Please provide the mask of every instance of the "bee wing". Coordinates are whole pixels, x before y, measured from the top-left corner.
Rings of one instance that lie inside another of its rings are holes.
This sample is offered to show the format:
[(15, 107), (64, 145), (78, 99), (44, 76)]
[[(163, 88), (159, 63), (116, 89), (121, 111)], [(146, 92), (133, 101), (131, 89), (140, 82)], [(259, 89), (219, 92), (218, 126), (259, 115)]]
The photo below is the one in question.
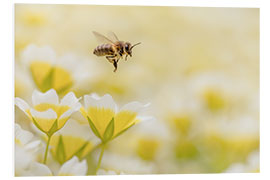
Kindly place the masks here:
[(114, 44), (114, 42), (103, 35), (95, 31), (93, 31), (93, 33), (98, 40), (102, 42), (105, 42)]
[(119, 41), (119, 40), (115, 33), (111, 31), (109, 31), (108, 34), (107, 38), (108, 37), (114, 41), (114, 42)]

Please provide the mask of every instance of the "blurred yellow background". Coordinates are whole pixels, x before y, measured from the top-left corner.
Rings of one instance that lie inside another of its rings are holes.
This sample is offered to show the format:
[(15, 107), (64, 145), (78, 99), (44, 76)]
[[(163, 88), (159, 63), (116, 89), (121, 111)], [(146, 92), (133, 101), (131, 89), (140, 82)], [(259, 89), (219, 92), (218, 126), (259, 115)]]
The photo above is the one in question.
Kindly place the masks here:
[[(251, 8), (212, 8), (190, 7), (160, 7), (126, 6), (60, 5), (43, 5), (15, 4), (15, 96), (30, 99), (33, 90), (37, 88), (23, 62), (23, 53), (28, 46), (32, 44), (39, 47), (50, 46), (58, 56), (72, 53), (77, 56), (77, 65), (83, 64), (85, 70), (80, 72), (86, 74), (83, 79), (74, 79), (79, 82), (71, 88), (78, 97), (91, 93), (96, 93), (100, 95), (109, 94), (121, 105), (134, 100), (145, 103), (150, 102), (150, 114), (155, 117), (156, 121), (138, 125), (109, 144), (108, 151), (104, 156), (104, 168), (124, 172), (128, 174), (179, 173), (253, 172), (259, 172), (259, 9)], [(100, 44), (93, 35), (92, 30), (105, 35), (110, 31), (116, 33), (119, 39), (134, 44), (139, 42), (143, 43), (133, 49), (133, 56), (126, 61), (122, 60), (118, 63), (118, 71), (113, 74), (113, 66), (103, 57), (98, 57), (93, 54), (94, 48)], [(15, 114), (16, 123), (21, 124), (25, 128), (32, 132), (29, 122), (22, 112), (16, 109)], [(85, 123), (79, 115), (73, 118), (81, 123)], [(89, 174), (91, 174), (90, 162), (89, 165)]]

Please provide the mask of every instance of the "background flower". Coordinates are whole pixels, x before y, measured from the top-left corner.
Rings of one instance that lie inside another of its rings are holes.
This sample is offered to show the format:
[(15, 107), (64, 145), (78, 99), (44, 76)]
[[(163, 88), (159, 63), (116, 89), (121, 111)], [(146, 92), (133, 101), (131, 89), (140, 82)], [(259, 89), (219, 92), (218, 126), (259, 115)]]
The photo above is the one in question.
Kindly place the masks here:
[(64, 127), (64, 128), (59, 131), (52, 137), (51, 144), (51, 152), (54, 158), (61, 164), (62, 164), (76, 155), (79, 159), (83, 159), (86, 156), (98, 145), (99, 141), (94, 135), (91, 131), (88, 125), (81, 125), (74, 120), (70, 119)]
[[(27, 174), (32, 168), (36, 161), (38, 161), (38, 157), (37, 154), (39, 150), (42, 146), (41, 141), (37, 140), (33, 140), (33, 135), (32, 133), (22, 129), (20, 125), (19, 124), (15, 124), (15, 176), (23, 176)], [(38, 176), (38, 172), (34, 172), (36, 176), (37, 174)]]
[(40, 91), (45, 92), (52, 88), (56, 90), (58, 94), (64, 94), (68, 92), (71, 88), (75, 88), (84, 82), (85, 78), (88, 78), (95, 74), (94, 68), (95, 64), (88, 60), (71, 53), (68, 53), (62, 56), (57, 56), (55, 51), (49, 46), (43, 46), (39, 47), (34, 44), (29, 44), (22, 52), (21, 58), (22, 64), (24, 64), (29, 70), (33, 80), (36, 86)]
[(74, 157), (62, 165), (58, 173), (59, 176), (81, 176), (86, 175), (87, 169), (87, 165), (86, 160), (84, 160), (80, 162), (76, 156), (74, 156)]

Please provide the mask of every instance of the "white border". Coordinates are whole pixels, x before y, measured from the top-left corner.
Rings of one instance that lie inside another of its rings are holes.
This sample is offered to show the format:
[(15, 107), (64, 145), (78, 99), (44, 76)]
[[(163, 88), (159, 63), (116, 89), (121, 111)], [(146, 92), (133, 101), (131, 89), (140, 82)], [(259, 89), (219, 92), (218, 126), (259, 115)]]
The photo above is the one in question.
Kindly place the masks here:
[[(267, 1), (249, 0), (183, 0), (179, 1), (173, 0), (158, 0), (154, 1), (138, 0), (91, 0), (37, 0), (9, 0), (1, 3), (0, 10), (1, 14), (0, 18), (1, 26), (1, 70), (0, 82), (1, 88), (1, 114), (0, 149), (1, 164), (0, 168), (1, 174), (1, 179), (13, 178), (13, 121), (14, 115), (13, 98), (14, 94), (13, 85), (13, 44), (14, 40), (13, 35), (13, 3), (53, 4), (91, 4), (114, 5), (140, 5), (163, 6), (185, 6), (208, 7), (243, 7), (260, 8), (261, 18), (260, 26), (261, 30), (260, 55), (260, 69), (260, 94), (261, 100), (260, 104), (261, 114), (261, 169), (261, 173), (257, 174), (226, 174), (190, 175), (167, 175), (135, 176), (126, 176), (80, 177), (80, 179), (97, 178), (124, 179), (128, 178), (132, 179), (143, 178), (155, 178), (159, 179), (163, 178), (180, 179), (216, 179), (247, 179), (263, 179), (269, 175), (270, 145), (269, 147), (270, 127), (269, 106), (267, 106), (270, 101), (269, 95), (270, 91), (270, 69), (269, 71), (270, 66), (269, 47), (269, 35), (270, 31), (269, 24), (270, 10)], [(74, 179), (74, 177), (49, 177), (52, 179)]]

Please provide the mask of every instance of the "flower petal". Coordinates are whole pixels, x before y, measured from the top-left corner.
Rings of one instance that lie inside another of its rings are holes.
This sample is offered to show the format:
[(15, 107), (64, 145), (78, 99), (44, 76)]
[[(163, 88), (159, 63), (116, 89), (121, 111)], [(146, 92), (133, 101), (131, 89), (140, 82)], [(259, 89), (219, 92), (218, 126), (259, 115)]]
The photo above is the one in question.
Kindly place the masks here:
[(54, 63), (55, 61), (56, 56), (54, 51), (51, 47), (47, 46), (39, 47), (33, 44), (27, 46), (23, 52), (22, 53), (22, 61), (27, 64), (29, 64), (33, 61), (43, 61), (51, 63)]
[[(115, 171), (109, 170), (100, 169), (97, 171), (97, 175), (118, 175)], [(121, 172), (121, 174), (122, 174), (122, 173)]]
[(58, 127), (59, 129), (63, 127), (66, 122), (72, 114), (73, 113), (76, 111), (77, 111), (81, 108), (81, 104), (78, 102), (72, 105), (72, 109), (70, 109), (65, 112), (59, 117), (58, 122)]
[(89, 116), (89, 119), (93, 124), (101, 137), (104, 133), (110, 121), (111, 121), (115, 114), (116, 113), (112, 111), (114, 110), (108, 109), (92, 107), (89, 107), (87, 110), (87, 119)]
[(74, 93), (73, 92), (69, 92), (69, 93), (65, 95), (62, 99), (60, 103), (61, 106), (66, 106), (64, 105), (71, 107), (72, 107), (78, 103), (79, 99), (77, 98), (76, 97)]
[(27, 112), (30, 108), (30, 107), (23, 99), (16, 97), (15, 100), (15, 105), (19, 107), (28, 117), (29, 115), (29, 113)]
[(42, 144), (40, 140), (36, 140), (32, 142), (27, 144), (26, 146), (25, 144), (25, 149), (34, 153), (38, 151), (41, 146), (42, 148)]
[(123, 106), (120, 110), (121, 111), (129, 110), (127, 111), (129, 111), (138, 113), (142, 111), (150, 105), (150, 103), (148, 103), (144, 105), (136, 101), (132, 102), (131, 102)]
[(31, 114), (35, 120), (41, 130), (46, 131), (44, 132), (48, 132), (51, 128), (53, 124), (57, 118), (57, 116), (56, 112), (51, 109), (49, 109), (46, 111), (41, 112), (37, 111), (36, 110), (31, 108), (30, 111)]
[(51, 176), (52, 174), (51, 170), (45, 165), (40, 163), (34, 162), (33, 161), (30, 165), (29, 169), (21, 175), (26, 176)]
[(15, 157), (14, 155), (15, 163), (15, 175), (17, 176), (21, 176), (24, 171), (29, 165), (35, 159), (35, 155), (32, 153), (26, 150), (21, 146), (19, 146), (15, 144)]
[(71, 109), (62, 114), (60, 118), (58, 120), (58, 129), (61, 129), (65, 124), (71, 115), (71, 114), (75, 111)]
[(137, 118), (136, 118), (139, 122), (142, 121), (156, 121), (156, 118), (152, 116), (137, 116)]
[(123, 110), (116, 114), (116, 116), (114, 118), (115, 121), (113, 122), (115, 123), (114, 126), (114, 136), (116, 136), (121, 132), (135, 123), (136, 118), (137, 114), (138, 113), (126, 110)]
[(114, 111), (115, 113), (117, 110), (117, 106), (113, 99), (109, 94), (105, 94), (104, 96), (100, 97), (99, 97), (95, 94), (93, 95), (85, 95), (84, 98), (85, 108), (88, 109), (88, 107), (95, 107), (99, 108), (110, 109)]
[(95, 135), (90, 131), (89, 130), (89, 125), (85, 124), (80, 124), (80, 123), (76, 121), (78, 120), (70, 119), (64, 127), (59, 131), (55, 134), (60, 134), (66, 136), (70, 136), (79, 137), (83, 139), (89, 141), (87, 140), (96, 141), (94, 142), (98, 143), (98, 139), (96, 139)]
[(53, 104), (58, 105), (59, 103), (59, 101), (57, 93), (54, 89), (51, 89), (47, 91), (48, 92), (43, 93), (36, 90), (33, 92), (32, 97), (32, 102), (34, 106), (35, 106), (42, 103)]
[(33, 134), (32, 133), (25, 130), (23, 130), (19, 124), (15, 124), (15, 137), (16, 143), (18, 143), (24, 145), (30, 141), (33, 138)]
[(87, 171), (87, 165), (86, 160), (84, 160), (81, 162), (80, 163), (78, 159), (75, 155), (74, 157), (62, 165), (62, 166), (59, 171), (58, 175), (73, 176), (71, 175), (75, 176), (86, 175)]

